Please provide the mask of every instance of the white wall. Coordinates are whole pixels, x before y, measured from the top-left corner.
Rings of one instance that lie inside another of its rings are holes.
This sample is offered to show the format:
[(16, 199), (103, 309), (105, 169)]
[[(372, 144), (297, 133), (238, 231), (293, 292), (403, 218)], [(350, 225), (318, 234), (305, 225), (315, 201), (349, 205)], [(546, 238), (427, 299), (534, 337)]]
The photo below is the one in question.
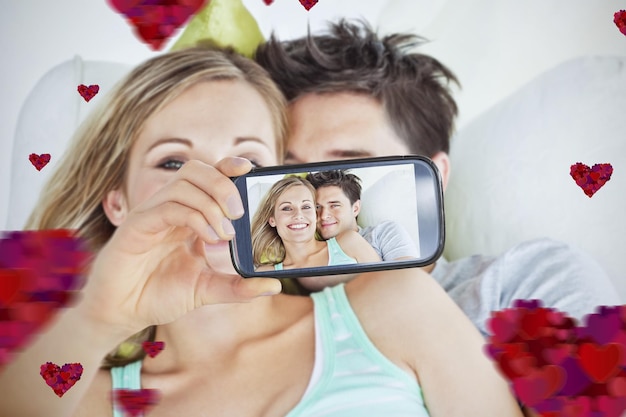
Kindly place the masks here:
[[(313, 30), (320, 29), (322, 21), (340, 16), (363, 16), (375, 22), (380, 15), (383, 30), (415, 30), (434, 41), (423, 50), (436, 56), (456, 72), (464, 87), (457, 97), (461, 108), (460, 126), (517, 88), (535, 75), (570, 57), (587, 53), (626, 54), (626, 38), (618, 32), (612, 21), (613, 12), (626, 8), (626, 1), (604, 0), (402, 0), (322, 0), (308, 12), (295, 0), (277, 0), (269, 7), (261, 0), (244, 0), (266, 35), (273, 26), (282, 39), (305, 34), (308, 19)], [(12, 139), (19, 110), (28, 93), (41, 76), (54, 66), (78, 54), (85, 59), (114, 61), (135, 64), (155, 54), (148, 47), (137, 40), (123, 18), (112, 11), (105, 0), (0, 0), (0, 54), (3, 62), (0, 73), (0, 229), (6, 224), (6, 219), (10, 168), (12, 163), (28, 164), (27, 155), (16, 161), (11, 161)]]

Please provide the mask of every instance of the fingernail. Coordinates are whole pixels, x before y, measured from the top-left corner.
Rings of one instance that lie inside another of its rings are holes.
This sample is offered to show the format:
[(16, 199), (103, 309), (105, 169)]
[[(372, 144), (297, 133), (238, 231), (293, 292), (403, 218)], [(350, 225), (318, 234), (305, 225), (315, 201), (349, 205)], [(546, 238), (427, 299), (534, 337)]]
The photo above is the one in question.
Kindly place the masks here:
[(269, 296), (276, 295), (279, 293), (273, 292), (265, 292), (259, 295), (260, 296)]
[(241, 166), (250, 163), (248, 159), (240, 157), (233, 157), (233, 164), (236, 166)]
[(214, 228), (210, 225), (208, 227), (208, 233), (211, 239), (214, 240), (218, 240), (220, 239)]
[(232, 195), (228, 197), (227, 202), (227, 207), (231, 216), (235, 217), (239, 217), (243, 215), (244, 214), (244, 210), (240, 199), (239, 196), (233, 195)]
[(223, 218), (222, 221), (222, 227), (225, 234), (230, 235), (235, 235), (235, 231), (234, 228), (231, 223), (227, 218)]

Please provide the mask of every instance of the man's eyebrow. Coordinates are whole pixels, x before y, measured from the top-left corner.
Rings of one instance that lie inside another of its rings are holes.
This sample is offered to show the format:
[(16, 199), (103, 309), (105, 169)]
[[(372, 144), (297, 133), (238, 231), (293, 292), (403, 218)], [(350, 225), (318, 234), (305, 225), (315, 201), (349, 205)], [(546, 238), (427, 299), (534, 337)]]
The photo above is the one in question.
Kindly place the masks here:
[(147, 151), (148, 152), (160, 145), (168, 143), (179, 143), (187, 146), (191, 148), (193, 147), (193, 143), (190, 140), (182, 138), (165, 138), (157, 141), (150, 146)]

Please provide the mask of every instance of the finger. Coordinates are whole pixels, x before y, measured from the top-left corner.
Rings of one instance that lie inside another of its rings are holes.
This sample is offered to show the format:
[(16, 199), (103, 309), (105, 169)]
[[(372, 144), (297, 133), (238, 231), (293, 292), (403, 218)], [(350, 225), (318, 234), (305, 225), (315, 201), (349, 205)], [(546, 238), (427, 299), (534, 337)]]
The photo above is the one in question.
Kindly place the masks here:
[(210, 234), (212, 238), (208, 243), (214, 243), (219, 240), (230, 240), (234, 235), (234, 229), (230, 221), (226, 216), (221, 207), (213, 198), (185, 178), (182, 178), (169, 184), (157, 193), (151, 200), (149, 205), (154, 209), (159, 206), (169, 202), (178, 203), (191, 209), (196, 211), (204, 217), (204, 225), (198, 215), (194, 214), (193, 224), (197, 225), (198, 228), (204, 228), (209, 227)]
[[(235, 219), (239, 218), (243, 215), (244, 210), (240, 195), (236, 187), (231, 179), (217, 168), (211, 166), (198, 161), (188, 161), (177, 173), (180, 179), (185, 179), (200, 189), (215, 200), (221, 208), (225, 215), (231, 219)], [(248, 172), (251, 166), (250, 162), (243, 158), (229, 158), (218, 163), (226, 166), (226, 171), (238, 162), (240, 165), (240, 172)], [(230, 161), (231, 160), (236, 160), (236, 162)]]
[(201, 274), (200, 279), (203, 285), (199, 285), (196, 294), (196, 306), (200, 306), (209, 304), (239, 302), (248, 302), (260, 296), (274, 295), (280, 293), (282, 289), (282, 285), (278, 279), (270, 278), (254, 278), (246, 279), (236, 275), (219, 274), (207, 269)]
[(247, 173), (252, 169), (253, 165), (248, 159), (239, 157), (226, 157), (216, 163), (214, 167), (224, 175), (228, 177), (234, 177), (243, 175)]

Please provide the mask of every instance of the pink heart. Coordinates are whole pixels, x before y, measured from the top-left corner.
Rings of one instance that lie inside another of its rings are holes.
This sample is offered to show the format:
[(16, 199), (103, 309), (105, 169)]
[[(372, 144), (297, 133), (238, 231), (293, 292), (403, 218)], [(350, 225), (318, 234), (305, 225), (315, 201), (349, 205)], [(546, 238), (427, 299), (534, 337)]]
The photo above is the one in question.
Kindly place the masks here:
[(609, 181), (613, 172), (613, 167), (608, 163), (596, 164), (591, 167), (579, 162), (570, 166), (570, 174), (580, 188), (581, 187), (586, 195), (591, 198), (607, 181)]
[(153, 342), (149, 341), (144, 341), (142, 344), (143, 349), (149, 356), (153, 358), (159, 354), (164, 348), (166, 344), (162, 341), (157, 341)]
[(87, 86), (83, 84), (82, 84), (77, 87), (77, 90), (86, 102), (89, 102), (99, 91), (99, 85), (93, 85)]
[(160, 400), (160, 391), (155, 389), (141, 389), (137, 390), (127, 389), (115, 389), (112, 393), (113, 401), (117, 404), (119, 408), (123, 409), (125, 413), (133, 417), (138, 416), (145, 412), (148, 408), (148, 407), (156, 405)]
[(32, 153), (29, 156), (29, 160), (34, 167), (39, 171), (45, 167), (51, 159), (51, 155), (46, 153), (47, 154), (36, 155), (38, 154)]
[(109, 4), (118, 12), (126, 17), (128, 21), (134, 28), (136, 33), (141, 40), (146, 43), (154, 50), (159, 50), (169, 38), (173, 36), (178, 28), (185, 24), (189, 18), (199, 11), (207, 2), (207, 0), (108, 0)]
[(81, 377), (83, 370), (81, 363), (75, 363), (65, 364), (61, 367), (51, 362), (48, 362), (40, 366), (40, 374), (46, 382), (46, 384), (53, 388), (54, 391), (57, 396), (62, 397)]

